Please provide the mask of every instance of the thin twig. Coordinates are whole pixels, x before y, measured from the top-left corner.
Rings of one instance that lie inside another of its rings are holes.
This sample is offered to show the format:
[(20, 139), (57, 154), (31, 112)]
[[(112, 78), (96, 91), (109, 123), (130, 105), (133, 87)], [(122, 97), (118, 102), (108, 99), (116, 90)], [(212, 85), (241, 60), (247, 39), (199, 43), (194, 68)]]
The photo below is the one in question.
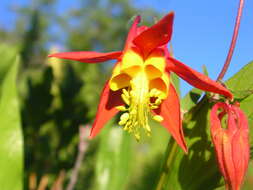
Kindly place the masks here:
[(37, 177), (36, 173), (32, 172), (29, 176), (29, 190), (35, 190), (37, 186)]
[(74, 185), (75, 187), (78, 178), (78, 174), (81, 167), (81, 166), (87, 146), (87, 141), (86, 143), (88, 131), (86, 130), (89, 130), (87, 125), (86, 127), (80, 126), (79, 129), (79, 137), (80, 139), (78, 148), (78, 152), (77, 159), (76, 159), (74, 167), (71, 175), (69, 184), (67, 186), (66, 190), (74, 190)]
[(51, 190), (62, 190), (63, 188), (62, 189), (65, 177), (65, 171), (63, 170), (61, 170), (57, 178), (54, 182), (51, 188)]
[(49, 178), (47, 174), (43, 176), (42, 177), (41, 179), (37, 190), (45, 190), (46, 189), (48, 185), (49, 179)]
[(226, 60), (220, 73), (218, 77), (217, 76), (217, 81), (218, 81), (222, 80), (230, 64), (234, 50), (236, 43), (238, 35), (238, 33), (240, 25), (241, 18), (244, 4), (244, 0), (240, 0), (239, 3), (238, 11), (236, 20), (234, 29), (233, 36), (231, 42), (230, 47)]

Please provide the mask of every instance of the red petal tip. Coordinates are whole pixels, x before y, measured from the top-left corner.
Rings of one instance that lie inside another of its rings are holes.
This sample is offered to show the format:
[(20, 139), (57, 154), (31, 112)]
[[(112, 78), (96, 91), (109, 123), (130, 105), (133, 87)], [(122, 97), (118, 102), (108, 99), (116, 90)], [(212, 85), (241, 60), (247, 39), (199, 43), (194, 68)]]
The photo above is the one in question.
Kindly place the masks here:
[(145, 55), (146, 55), (155, 48), (166, 44), (170, 41), (172, 35), (174, 14), (175, 13), (171, 12), (165, 16), (155, 24), (149, 28), (138, 35), (133, 41), (134, 44), (142, 49)]

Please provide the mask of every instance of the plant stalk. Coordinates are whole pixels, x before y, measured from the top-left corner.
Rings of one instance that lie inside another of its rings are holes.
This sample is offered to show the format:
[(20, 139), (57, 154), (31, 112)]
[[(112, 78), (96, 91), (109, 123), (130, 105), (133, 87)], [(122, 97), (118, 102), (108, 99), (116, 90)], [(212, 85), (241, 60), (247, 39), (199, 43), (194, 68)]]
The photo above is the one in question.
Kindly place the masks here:
[(156, 190), (164, 190), (166, 182), (166, 177), (170, 171), (170, 167), (172, 164), (176, 155), (178, 149), (176, 141), (174, 139), (170, 139), (169, 143), (168, 144), (166, 152), (167, 158), (164, 162), (162, 168), (161, 174), (160, 175), (159, 180), (156, 187)]
[(74, 190), (74, 188), (77, 182), (79, 171), (81, 167), (82, 162), (87, 148), (87, 143), (86, 141), (87, 137), (86, 137), (88, 133), (87, 134), (88, 126), (85, 127), (81, 126), (79, 128), (79, 137), (78, 154), (75, 163), (70, 179), (70, 181), (67, 186), (66, 190)]
[(230, 46), (228, 54), (226, 60), (220, 73), (218, 77), (217, 76), (217, 81), (221, 81), (226, 73), (231, 61), (235, 47), (237, 39), (240, 26), (240, 24), (243, 8), (244, 4), (244, 0), (240, 0), (239, 3), (238, 11), (234, 28), (234, 30)]

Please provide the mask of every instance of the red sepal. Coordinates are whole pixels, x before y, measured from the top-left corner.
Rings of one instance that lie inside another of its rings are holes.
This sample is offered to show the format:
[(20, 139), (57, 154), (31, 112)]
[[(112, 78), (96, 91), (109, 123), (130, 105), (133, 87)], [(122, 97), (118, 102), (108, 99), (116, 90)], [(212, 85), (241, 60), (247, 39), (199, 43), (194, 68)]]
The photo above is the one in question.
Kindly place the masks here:
[(186, 65), (175, 59), (171, 57), (167, 57), (167, 64), (166, 68), (167, 72), (173, 71), (174, 72), (180, 77), (193, 86), (202, 90), (216, 93), (221, 94), (232, 99), (233, 99), (233, 96), (229, 90), (228, 90), (220, 84), (212, 80), (208, 77), (203, 74), (192, 69)]
[(109, 120), (115, 115), (119, 112), (118, 111), (115, 107), (124, 104), (121, 98), (120, 93), (122, 92), (118, 91), (114, 91), (110, 90), (109, 84), (110, 83), (106, 82), (105, 86), (101, 94), (100, 100), (96, 116), (91, 130), (90, 137), (91, 138), (95, 137), (99, 132), (101, 129), (107, 122)]
[(128, 49), (132, 46), (132, 42), (135, 37), (136, 37), (138, 29), (138, 24), (140, 23), (141, 19), (142, 18), (138, 15), (139, 16), (136, 16), (132, 25), (128, 33), (127, 39), (125, 44), (124, 51), (128, 51), (126, 50)]
[(159, 46), (166, 44), (170, 41), (172, 34), (174, 14), (175, 13), (171, 12), (164, 17), (154, 25), (144, 31), (134, 39), (133, 43), (142, 49), (145, 56), (149, 54), (153, 49)]
[(69, 52), (57, 53), (49, 55), (48, 57), (55, 57), (63, 59), (73, 60), (86, 63), (95, 63), (102, 62), (114, 59), (118, 59), (122, 54), (122, 52), (120, 51), (111, 52), (105, 53), (90, 51), (82, 51), (80, 52)]
[(186, 153), (188, 152), (184, 136), (182, 125), (180, 107), (180, 102), (176, 91), (173, 85), (171, 83), (170, 85), (168, 95), (168, 97), (164, 100), (163, 101), (158, 109), (154, 110), (155, 114), (160, 115), (165, 119), (160, 123), (170, 132), (170, 133), (179, 145)]

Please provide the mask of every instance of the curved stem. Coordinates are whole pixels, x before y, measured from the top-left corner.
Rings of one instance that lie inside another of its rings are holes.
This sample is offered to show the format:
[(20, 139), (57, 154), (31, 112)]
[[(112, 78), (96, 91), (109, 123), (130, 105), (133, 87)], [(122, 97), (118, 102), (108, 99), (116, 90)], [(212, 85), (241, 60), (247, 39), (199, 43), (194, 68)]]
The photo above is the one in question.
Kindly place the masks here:
[(168, 144), (165, 156), (167, 158), (164, 161), (160, 175), (158, 179), (158, 184), (157, 182), (156, 190), (165, 190), (167, 182), (168, 182), (167, 178), (168, 178), (171, 171), (171, 165), (172, 165), (176, 155), (177, 154), (178, 146), (175, 140), (171, 138)]
[(87, 140), (88, 136), (87, 136), (89, 128), (87, 125), (86, 127), (80, 126), (79, 129), (79, 137), (78, 154), (75, 163), (72, 173), (70, 177), (70, 180), (66, 188), (66, 190), (74, 190), (75, 186), (77, 182), (79, 171), (81, 169), (81, 165), (87, 148)]
[(240, 0), (239, 5), (236, 21), (234, 29), (233, 36), (231, 42), (230, 47), (226, 60), (220, 73), (217, 79), (217, 81), (222, 80), (230, 64), (234, 50), (236, 43), (238, 35), (242, 13), (244, 2), (244, 0)]

